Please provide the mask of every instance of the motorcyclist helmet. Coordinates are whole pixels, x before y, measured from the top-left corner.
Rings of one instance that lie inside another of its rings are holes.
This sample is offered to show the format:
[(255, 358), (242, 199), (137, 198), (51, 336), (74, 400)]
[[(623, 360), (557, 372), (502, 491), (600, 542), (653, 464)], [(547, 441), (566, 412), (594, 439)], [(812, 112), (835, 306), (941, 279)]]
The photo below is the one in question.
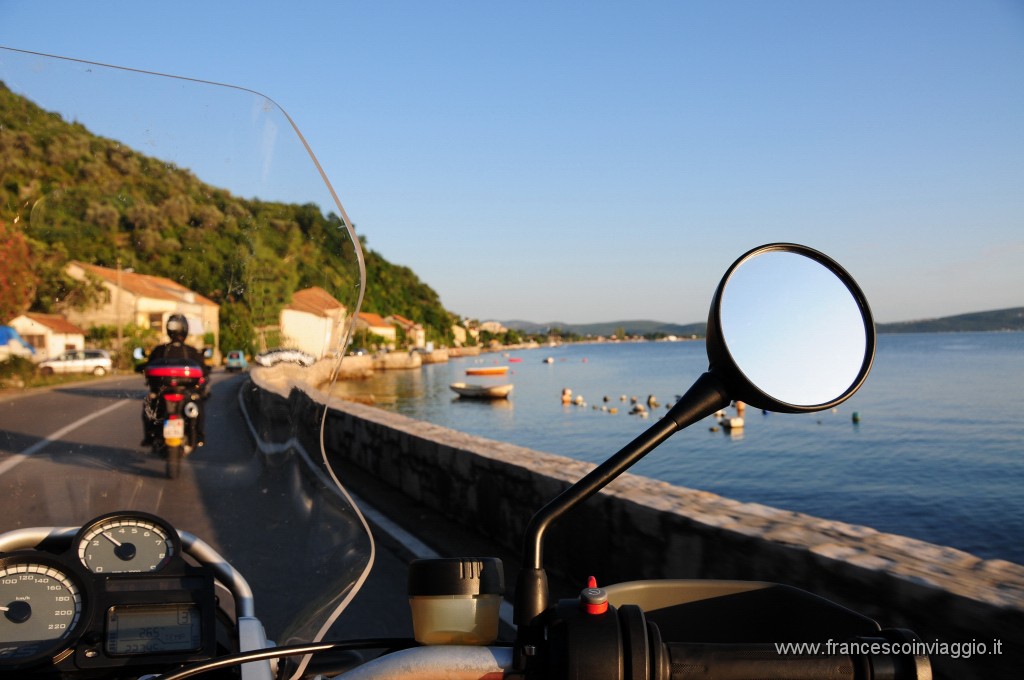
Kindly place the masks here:
[(168, 319), (166, 323), (166, 331), (169, 337), (172, 342), (184, 342), (188, 334), (189, 328), (188, 322), (185, 316), (181, 314), (172, 314)]

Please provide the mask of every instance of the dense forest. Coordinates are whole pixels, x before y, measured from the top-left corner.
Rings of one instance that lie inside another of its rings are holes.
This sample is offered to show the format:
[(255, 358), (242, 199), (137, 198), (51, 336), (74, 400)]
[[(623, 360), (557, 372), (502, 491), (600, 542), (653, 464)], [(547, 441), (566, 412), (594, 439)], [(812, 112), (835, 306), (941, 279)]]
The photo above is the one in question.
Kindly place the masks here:
[[(87, 308), (103, 291), (98, 285), (76, 282), (63, 272), (67, 262), (74, 259), (173, 279), (221, 305), (221, 346), (250, 346), (255, 326), (275, 324), (280, 310), (297, 290), (316, 285), (331, 291), (351, 291), (356, 284), (353, 252), (341, 218), (312, 204), (299, 205), (240, 198), (223, 189), (206, 185), (190, 172), (94, 134), (78, 123), (71, 123), (17, 95), (0, 82), (0, 312), (5, 320), (25, 311), (58, 312), (67, 307)], [(423, 324), (431, 341), (449, 341), (454, 316), (444, 308), (435, 292), (406, 267), (393, 265), (378, 253), (366, 249), (367, 283), (363, 311), (401, 315)], [(344, 303), (354, 299), (351, 295), (337, 296)]]

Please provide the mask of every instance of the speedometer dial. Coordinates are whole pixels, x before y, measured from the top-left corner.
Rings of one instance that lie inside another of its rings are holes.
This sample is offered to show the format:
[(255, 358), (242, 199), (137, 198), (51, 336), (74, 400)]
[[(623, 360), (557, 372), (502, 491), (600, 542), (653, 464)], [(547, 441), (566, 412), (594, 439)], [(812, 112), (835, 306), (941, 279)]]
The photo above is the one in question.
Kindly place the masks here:
[(16, 661), (55, 651), (78, 623), (82, 609), (82, 595), (74, 581), (62, 569), (40, 562), (19, 559), (0, 562), (0, 661)]
[(84, 566), (94, 573), (122, 573), (153, 572), (162, 568), (178, 551), (178, 537), (173, 529), (161, 523), (157, 518), (139, 514), (119, 514), (101, 518), (89, 526), (83, 528), (78, 539), (78, 554)]

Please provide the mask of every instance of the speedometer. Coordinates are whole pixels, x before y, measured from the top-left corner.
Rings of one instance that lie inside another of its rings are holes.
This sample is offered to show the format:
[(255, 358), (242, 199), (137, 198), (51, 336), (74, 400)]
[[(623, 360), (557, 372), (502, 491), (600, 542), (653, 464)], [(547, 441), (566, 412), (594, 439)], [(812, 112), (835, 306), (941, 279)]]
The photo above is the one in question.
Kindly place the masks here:
[(25, 661), (58, 651), (80, 620), (82, 609), (82, 594), (74, 580), (60, 567), (30, 557), (5, 558), (0, 563), (0, 662), (17, 662)]
[(179, 540), (176, 532), (158, 518), (140, 513), (119, 513), (99, 518), (82, 529), (78, 538), (78, 555), (83, 565), (94, 573), (125, 573), (152, 572), (160, 570), (179, 551)]

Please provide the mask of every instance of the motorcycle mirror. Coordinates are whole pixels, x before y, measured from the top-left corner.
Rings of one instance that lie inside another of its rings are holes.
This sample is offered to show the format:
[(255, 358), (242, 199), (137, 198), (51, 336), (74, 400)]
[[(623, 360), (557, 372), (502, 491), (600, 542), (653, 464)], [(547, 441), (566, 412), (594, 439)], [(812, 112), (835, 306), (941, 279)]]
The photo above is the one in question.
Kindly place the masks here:
[(535, 513), (528, 524), (524, 540), (523, 566), (517, 584), (515, 619), (519, 631), (517, 645), (521, 649), (535, 643), (532, 622), (546, 610), (548, 591), (542, 556), (543, 534), (553, 522), (603, 488), (670, 436), (738, 400), (763, 409), (789, 413), (811, 412), (830, 408), (848, 399), (863, 383), (874, 361), (875, 329), (867, 301), (854, 280), (838, 263), (816, 250), (796, 244), (774, 243), (751, 249), (730, 266), (716, 290), (709, 313), (706, 345), (710, 366), (662, 419)]
[(726, 272), (714, 296), (708, 321), (707, 348), (711, 372), (721, 379), (731, 397), (762, 409), (786, 413), (809, 412), (830, 408), (844, 401), (860, 387), (872, 366), (875, 347), (874, 327), (868, 303), (853, 278), (830, 258), (810, 248), (793, 244), (771, 244), (754, 249), (739, 258)]
[(145, 359), (145, 354), (144, 350), (140, 347), (136, 347), (133, 351), (132, 355), (134, 360), (140, 361)]

